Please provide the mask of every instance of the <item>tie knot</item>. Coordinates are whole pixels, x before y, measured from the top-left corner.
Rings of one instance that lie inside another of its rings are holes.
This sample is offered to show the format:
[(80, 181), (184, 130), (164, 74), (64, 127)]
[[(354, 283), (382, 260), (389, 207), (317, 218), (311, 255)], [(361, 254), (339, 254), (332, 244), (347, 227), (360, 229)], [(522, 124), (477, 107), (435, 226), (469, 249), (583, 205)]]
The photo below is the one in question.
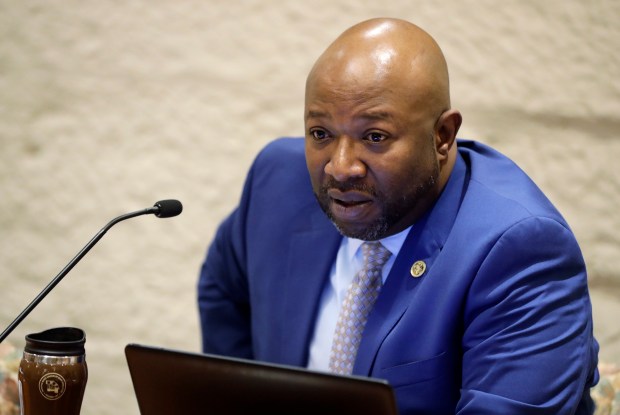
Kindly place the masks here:
[(392, 253), (379, 242), (375, 241), (373, 242), (365, 242), (361, 245), (364, 262), (364, 268), (368, 268), (373, 269), (382, 268), (389, 258)]

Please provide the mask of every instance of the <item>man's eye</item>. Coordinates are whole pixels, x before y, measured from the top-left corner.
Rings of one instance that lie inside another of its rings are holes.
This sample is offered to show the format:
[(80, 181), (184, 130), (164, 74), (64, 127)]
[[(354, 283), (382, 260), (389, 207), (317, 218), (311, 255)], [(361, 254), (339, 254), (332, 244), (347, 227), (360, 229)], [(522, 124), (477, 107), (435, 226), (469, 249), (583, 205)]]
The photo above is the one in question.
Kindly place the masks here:
[(374, 143), (378, 143), (383, 141), (387, 138), (386, 135), (378, 132), (372, 132), (368, 134), (367, 133), (366, 138), (367, 140)]
[(324, 140), (329, 137), (327, 132), (323, 130), (318, 129), (316, 130), (312, 130), (311, 133), (312, 137), (316, 140), (319, 141)]

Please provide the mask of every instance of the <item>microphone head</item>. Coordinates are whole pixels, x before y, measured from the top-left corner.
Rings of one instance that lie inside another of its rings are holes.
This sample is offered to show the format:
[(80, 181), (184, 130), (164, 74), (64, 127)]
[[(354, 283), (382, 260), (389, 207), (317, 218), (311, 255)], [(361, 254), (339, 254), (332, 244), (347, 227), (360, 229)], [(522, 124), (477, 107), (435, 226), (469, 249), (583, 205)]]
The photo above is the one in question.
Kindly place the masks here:
[(182, 211), (183, 207), (180, 201), (172, 199), (162, 200), (155, 203), (154, 208), (156, 217), (163, 218), (173, 217), (179, 215)]

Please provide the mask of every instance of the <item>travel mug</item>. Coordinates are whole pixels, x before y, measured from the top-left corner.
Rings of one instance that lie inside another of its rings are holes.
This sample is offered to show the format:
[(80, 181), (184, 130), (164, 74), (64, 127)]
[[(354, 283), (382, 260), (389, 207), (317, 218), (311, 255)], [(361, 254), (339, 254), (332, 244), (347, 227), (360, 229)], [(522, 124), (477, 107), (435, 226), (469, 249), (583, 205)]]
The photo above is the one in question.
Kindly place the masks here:
[(22, 410), (21, 415), (79, 415), (88, 376), (85, 354), (85, 334), (82, 329), (70, 327), (58, 327), (41, 332), (27, 335), (23, 355), (18, 372), (20, 403)]

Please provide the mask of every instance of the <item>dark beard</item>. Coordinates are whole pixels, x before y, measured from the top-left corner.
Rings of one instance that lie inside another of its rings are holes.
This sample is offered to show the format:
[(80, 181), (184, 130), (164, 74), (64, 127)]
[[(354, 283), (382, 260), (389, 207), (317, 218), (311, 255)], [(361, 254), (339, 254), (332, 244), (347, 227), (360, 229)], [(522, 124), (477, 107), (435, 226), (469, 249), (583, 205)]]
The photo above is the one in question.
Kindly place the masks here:
[[(389, 230), (418, 205), (421, 200), (426, 200), (425, 196), (435, 188), (439, 174), (438, 167), (425, 181), (416, 187), (414, 191), (393, 199), (377, 191), (374, 187), (363, 184), (350, 181), (348, 182), (338, 182), (331, 179), (319, 189), (319, 193), (315, 192), (315, 196), (321, 208), (326, 215), (332, 222), (340, 233), (346, 237), (368, 241), (374, 241), (390, 236)], [(337, 189), (341, 191), (355, 190), (364, 192), (370, 195), (376, 200), (382, 202), (381, 214), (375, 221), (369, 224), (366, 228), (358, 230), (349, 230), (342, 227), (332, 214), (329, 208), (330, 199), (327, 193), (329, 189)]]

